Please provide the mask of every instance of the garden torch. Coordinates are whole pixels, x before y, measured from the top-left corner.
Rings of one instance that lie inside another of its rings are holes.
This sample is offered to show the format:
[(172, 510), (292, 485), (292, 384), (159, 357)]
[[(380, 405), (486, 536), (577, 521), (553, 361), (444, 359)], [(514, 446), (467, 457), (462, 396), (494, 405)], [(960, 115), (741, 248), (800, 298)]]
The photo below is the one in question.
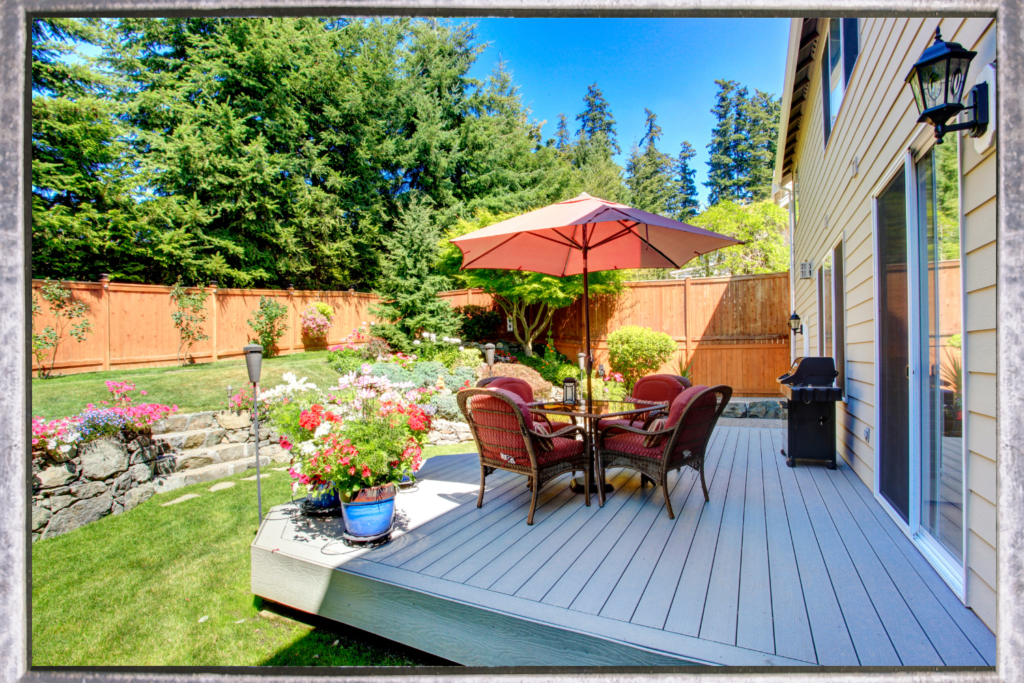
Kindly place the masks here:
[(485, 352), (485, 361), (488, 367), (488, 376), (490, 377), (492, 374), (494, 361), (495, 349), (495, 345), (492, 343), (488, 343), (484, 346)]
[(258, 395), (258, 384), (260, 377), (263, 346), (254, 344), (243, 347), (248, 374), (248, 378), (253, 387), (252, 420), (256, 461), (256, 474), (259, 520), (262, 524), (261, 482), (260, 467), (259, 440)]

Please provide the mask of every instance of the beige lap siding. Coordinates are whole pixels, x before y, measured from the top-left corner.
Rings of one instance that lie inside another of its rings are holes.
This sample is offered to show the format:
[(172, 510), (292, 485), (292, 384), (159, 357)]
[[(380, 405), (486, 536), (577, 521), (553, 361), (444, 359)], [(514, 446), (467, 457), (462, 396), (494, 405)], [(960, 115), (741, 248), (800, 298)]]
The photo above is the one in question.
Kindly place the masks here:
[[(795, 155), (799, 215), (794, 239), (795, 263), (813, 262), (814, 279), (795, 278), (795, 306), (804, 322), (811, 355), (818, 355), (817, 269), (838, 239), (843, 239), (845, 259), (847, 390), (849, 402), (838, 406), (837, 450), (861, 479), (874, 491), (877, 432), (876, 418), (875, 239), (873, 232), (873, 192), (893, 167), (903, 162), (907, 148), (917, 141), (922, 130), (909, 89), (904, 86), (904, 77), (918, 56), (932, 42), (937, 19), (864, 19), (860, 20), (860, 52), (826, 149), (823, 128), (821, 72), (820, 61), (811, 67), (809, 89)], [(968, 463), (966, 601), (994, 632), (995, 624), (995, 479), (996, 175), (996, 156), (993, 149), (979, 156), (968, 137), (963, 143), (962, 170), (964, 268), (967, 296), (965, 323)], [(994, 59), (995, 22), (990, 19), (944, 19), (941, 23), (943, 37), (979, 52), (968, 78), (969, 88), (980, 68)], [(822, 59), (828, 20), (821, 20), (816, 58)], [(796, 355), (803, 355), (804, 339), (797, 337)], [(850, 166), (856, 156), (859, 172), (853, 177)], [(948, 135), (944, 144), (956, 144), (954, 136)]]

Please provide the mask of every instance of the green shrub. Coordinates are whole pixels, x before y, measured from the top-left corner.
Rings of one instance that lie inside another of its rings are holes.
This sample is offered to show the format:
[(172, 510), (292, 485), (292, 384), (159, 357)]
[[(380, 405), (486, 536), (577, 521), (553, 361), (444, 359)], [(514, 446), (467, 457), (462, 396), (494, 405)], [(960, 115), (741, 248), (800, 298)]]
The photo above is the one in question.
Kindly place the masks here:
[(327, 363), (340, 374), (348, 374), (354, 371), (359, 372), (361, 365), (365, 362), (359, 350), (351, 349), (342, 349), (328, 352), (327, 357)]
[(475, 369), (484, 363), (484, 357), (481, 350), (473, 348), (466, 348), (460, 352), (458, 360), (456, 364), (457, 367), (466, 367)]
[(420, 360), (430, 362), (436, 362), (440, 363), (450, 370), (457, 365), (460, 358), (460, 351), (457, 345), (447, 342), (430, 342), (428, 341), (416, 346), (415, 352)]
[(628, 392), (637, 380), (648, 374), (655, 372), (670, 359), (677, 349), (676, 343), (668, 334), (637, 326), (626, 326), (611, 333), (608, 338), (609, 357), (612, 368), (623, 375), (625, 388)]
[(481, 306), (467, 305), (456, 309), (463, 317), (461, 334), (464, 340), (472, 342), (482, 342), (493, 338), (497, 333), (503, 317), (498, 311), (491, 310)]
[(360, 356), (363, 360), (373, 362), (380, 356), (386, 356), (391, 353), (391, 347), (387, 341), (378, 337), (370, 337), (369, 339), (360, 350)]
[(436, 394), (429, 399), (429, 405), (436, 407), (436, 412), (434, 416), (439, 419), (454, 421), (465, 422), (465, 419), (458, 407), (456, 395), (446, 395)]
[[(405, 353), (409, 353), (413, 351), (413, 346), (409, 337), (398, 326), (388, 323), (377, 323), (371, 327), (371, 332), (374, 337), (384, 341), (392, 351), (399, 351)], [(376, 359), (376, 354), (372, 357)]]
[(264, 356), (268, 358), (278, 353), (277, 342), (285, 333), (288, 328), (284, 321), (288, 315), (288, 308), (275, 299), (261, 296), (257, 308), (247, 322), (256, 334), (257, 342), (264, 348)]
[(449, 371), (443, 364), (435, 361), (416, 362), (410, 370), (406, 370), (397, 363), (374, 363), (371, 367), (371, 374), (386, 377), (394, 383), (403, 382), (412, 382), (415, 388), (430, 388), (436, 386), (438, 377), (442, 377), (446, 388), (456, 391), (462, 387), (467, 379), (472, 384), (475, 380), (475, 370), (464, 367), (456, 367), (453, 371)]
[(578, 365), (566, 364), (559, 364), (551, 373), (551, 377), (544, 377), (559, 387), (565, 378), (571, 377), (574, 378), (579, 379), (580, 371)]

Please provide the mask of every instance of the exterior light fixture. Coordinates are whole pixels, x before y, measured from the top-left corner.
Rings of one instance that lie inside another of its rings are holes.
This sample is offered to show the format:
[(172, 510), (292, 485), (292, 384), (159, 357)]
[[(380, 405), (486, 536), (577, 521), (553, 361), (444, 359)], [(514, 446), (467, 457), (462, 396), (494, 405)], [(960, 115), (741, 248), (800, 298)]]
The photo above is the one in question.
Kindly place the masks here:
[(794, 334), (802, 334), (803, 330), (801, 322), (801, 319), (795, 311), (794, 311), (789, 319), (789, 326), (791, 330)]
[(575, 378), (569, 377), (563, 378), (563, 385), (562, 389), (563, 393), (563, 403), (569, 405), (575, 405), (577, 402), (577, 383)]
[[(979, 83), (970, 90), (969, 103), (966, 107), (962, 102), (967, 74), (971, 62), (977, 53), (967, 50), (957, 43), (943, 41), (938, 26), (935, 32), (935, 42), (922, 53), (904, 81), (910, 85), (919, 114), (918, 123), (928, 123), (934, 126), (936, 139), (940, 144), (945, 133), (967, 130), (972, 137), (980, 137), (986, 131), (989, 121), (988, 83)], [(972, 120), (962, 123), (946, 124), (950, 119), (954, 119), (964, 108), (972, 111)]]
[(585, 354), (582, 352), (578, 353), (578, 358), (580, 370), (581, 374), (585, 372)]
[(252, 419), (256, 460), (256, 474), (259, 520), (262, 524), (261, 480), (260, 469), (258, 400), (258, 384), (260, 377), (263, 346), (256, 344), (243, 347), (249, 380), (253, 387)]
[(495, 346), (493, 343), (489, 343), (484, 346), (485, 352), (485, 361), (488, 367), (488, 376), (491, 376), (493, 368), (494, 362), (495, 350)]

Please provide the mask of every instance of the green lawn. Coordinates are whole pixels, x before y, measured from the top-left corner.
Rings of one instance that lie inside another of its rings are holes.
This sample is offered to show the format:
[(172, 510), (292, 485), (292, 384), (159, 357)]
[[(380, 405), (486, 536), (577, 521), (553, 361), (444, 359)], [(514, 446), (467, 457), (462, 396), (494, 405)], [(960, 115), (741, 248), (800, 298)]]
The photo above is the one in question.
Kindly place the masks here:
[[(241, 388), (248, 383), (244, 359), (229, 360), (181, 367), (173, 366), (76, 374), (42, 380), (32, 379), (32, 414), (51, 419), (79, 413), (87, 403), (107, 399), (109, 394), (104, 384), (107, 380), (130, 381), (136, 384), (137, 389), (148, 391), (144, 401), (169, 405), (177, 404), (181, 412), (192, 412), (225, 408), (227, 404), (227, 387)], [(276, 357), (263, 360), (261, 386), (271, 387), (282, 382), (282, 374), (294, 371), (300, 378), (304, 376), (322, 388), (334, 385), (340, 375), (326, 363), (327, 351), (316, 351)]]
[[(222, 480), (237, 482), (233, 488), (210, 493), (211, 483), (199, 484), (153, 498), (133, 510), (116, 517), (111, 516), (60, 537), (35, 543), (32, 558), (32, 665), (37, 666), (230, 666), (253, 665), (296, 666), (400, 666), (444, 664), (441, 660), (333, 622), (289, 612), (282, 617), (260, 611), (274, 608), (250, 593), (250, 545), (258, 526), (255, 481), (240, 481), (251, 472)], [(289, 475), (268, 468), (263, 484), (264, 511), (290, 499)], [(167, 507), (160, 505), (187, 493), (199, 493), (200, 497)]]

